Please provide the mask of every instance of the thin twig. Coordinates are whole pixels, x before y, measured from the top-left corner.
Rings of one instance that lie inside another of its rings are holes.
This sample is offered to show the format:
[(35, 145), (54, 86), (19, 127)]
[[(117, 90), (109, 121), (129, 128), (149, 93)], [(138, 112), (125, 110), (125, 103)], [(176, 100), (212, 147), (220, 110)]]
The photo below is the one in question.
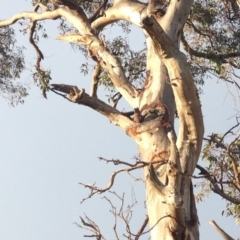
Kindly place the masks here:
[[(112, 162), (115, 164), (124, 164), (131, 167), (127, 168), (125, 168), (119, 169), (114, 172), (113, 173), (110, 178), (109, 184), (104, 188), (99, 188), (94, 185), (86, 184), (79, 182), (79, 184), (85, 187), (90, 189), (91, 191), (88, 197), (84, 198), (81, 202), (82, 203), (86, 200), (90, 198), (94, 195), (97, 194), (101, 194), (109, 190), (113, 186), (116, 175), (122, 172), (129, 172), (138, 169), (142, 168), (149, 165), (149, 162), (145, 162), (141, 161), (137, 162), (134, 164), (130, 164), (126, 162), (118, 160), (119, 161), (113, 160), (109, 160), (101, 158), (99, 159), (108, 162)], [(154, 163), (162, 164), (166, 164), (166, 161), (152, 161), (151, 164), (156, 164)]]

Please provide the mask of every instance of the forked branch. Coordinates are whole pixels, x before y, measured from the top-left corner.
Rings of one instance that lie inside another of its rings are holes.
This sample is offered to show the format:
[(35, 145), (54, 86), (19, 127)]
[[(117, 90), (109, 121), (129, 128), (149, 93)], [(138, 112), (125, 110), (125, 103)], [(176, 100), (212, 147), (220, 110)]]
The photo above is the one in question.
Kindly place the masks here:
[[(121, 164), (129, 166), (128, 168), (122, 168), (115, 171), (113, 173), (110, 178), (110, 180), (108, 184), (105, 188), (100, 188), (94, 185), (89, 184), (79, 183), (81, 185), (91, 190), (90, 194), (85, 198), (82, 201), (82, 202), (90, 198), (94, 195), (97, 194), (101, 194), (111, 189), (114, 183), (115, 179), (115, 178), (119, 173), (123, 172), (127, 172), (127, 173), (137, 169), (143, 168), (149, 165), (149, 163), (147, 162), (142, 161), (138, 161), (134, 164), (130, 164), (126, 162), (118, 160), (108, 160), (101, 158), (99, 159), (108, 162), (106, 163), (111, 162), (118, 165), (119, 164)], [(165, 162), (161, 161), (154, 161), (151, 163), (155, 164), (156, 163), (161, 164), (165, 164)]]
[(138, 162), (140, 163), (136, 163), (136, 166), (127, 168), (123, 168), (113, 172), (113, 173), (110, 178), (109, 184), (104, 188), (98, 188), (97, 186), (88, 184), (80, 183), (79, 184), (85, 187), (90, 189), (91, 191), (89, 195), (81, 201), (81, 203), (86, 200), (90, 198), (94, 195), (97, 194), (101, 194), (111, 189), (112, 185), (113, 186), (116, 175), (122, 172), (129, 172), (137, 169), (142, 168), (148, 164), (149, 163), (144, 163)]
[(81, 217), (80, 217), (82, 225), (75, 222), (74, 224), (80, 228), (86, 229), (88, 231), (93, 233), (90, 235), (84, 235), (84, 237), (92, 238), (94, 237), (98, 240), (105, 240), (105, 239), (102, 234), (98, 225), (87, 216), (85, 214), (85, 219), (84, 219)]
[(84, 44), (89, 51), (90, 55), (94, 56), (101, 65), (103, 69), (105, 69), (109, 76), (113, 84), (116, 88), (128, 102), (128, 103), (134, 107), (137, 105), (137, 100), (138, 92), (132, 84), (128, 80), (126, 77), (120, 62), (118, 59), (109, 52), (102, 42), (94, 32), (90, 25), (90, 23), (82, 9), (79, 7), (76, 12), (70, 5), (66, 6), (60, 7), (54, 10), (40, 13), (34, 12), (24, 12), (14, 15), (11, 19), (0, 22), (0, 27), (12, 25), (16, 22), (21, 19), (29, 19), (34, 22), (50, 19), (54, 20), (63, 17), (78, 30), (81, 35), (73, 35), (59, 36), (58, 39), (69, 42), (80, 44)]

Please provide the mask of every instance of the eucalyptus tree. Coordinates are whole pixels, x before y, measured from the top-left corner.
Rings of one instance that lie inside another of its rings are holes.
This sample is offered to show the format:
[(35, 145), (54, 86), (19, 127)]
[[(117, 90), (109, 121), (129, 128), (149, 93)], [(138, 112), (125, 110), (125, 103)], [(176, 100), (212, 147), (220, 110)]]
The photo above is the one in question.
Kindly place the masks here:
[[(192, 0), (181, 0), (161, 1), (151, 0), (147, 2), (124, 0), (107, 1), (42, 0), (33, 2), (34, 7), (33, 11), (22, 12), (0, 22), (0, 28), (3, 32), (11, 25), (23, 19), (29, 20), (29, 41), (37, 53), (36, 70), (33, 76), (43, 91), (44, 97), (49, 90), (65, 97), (72, 102), (89, 107), (103, 115), (133, 138), (138, 146), (141, 158), (131, 169), (142, 167), (144, 171), (147, 206), (151, 239), (199, 239), (198, 220), (191, 178), (196, 167), (201, 152), (204, 130), (199, 93), (194, 83), (202, 84), (205, 77), (211, 75), (217, 75), (223, 80), (237, 83), (232, 77), (235, 69), (239, 68), (238, 52), (239, 24), (239, 9), (236, 1), (199, 1), (194, 4)], [(59, 35), (56, 39), (73, 44), (82, 54), (93, 61), (95, 65), (90, 92), (68, 84), (50, 84), (50, 70), (46, 70), (41, 67), (41, 62), (44, 58), (44, 54), (38, 46), (36, 39), (38, 31), (41, 27), (41, 21), (59, 20)], [(113, 24), (117, 24), (122, 27), (122, 31), (129, 32), (129, 24), (143, 30), (146, 41), (142, 43), (143, 49), (134, 52), (121, 35), (114, 39), (108, 39), (104, 34), (104, 29)], [(112, 104), (107, 103), (99, 99), (97, 91), (100, 84), (107, 86), (114, 94), (110, 97)], [(118, 103), (121, 98), (125, 99), (132, 108), (131, 112), (123, 112), (117, 109)], [(91, 189), (91, 195), (104, 192), (112, 186), (114, 178), (112, 178), (108, 188), (102, 189), (89, 185), (84, 185)], [(216, 187), (219, 182), (205, 169), (200, 168), (205, 177)], [(175, 134), (174, 121), (175, 117), (179, 118), (179, 131)], [(235, 170), (234, 183), (238, 190), (239, 178)], [(185, 50), (185, 54), (180, 51), (180, 42)], [(239, 164), (235, 158), (234, 170)], [(210, 152), (204, 155), (209, 158)], [(221, 188), (218, 193), (225, 192)]]

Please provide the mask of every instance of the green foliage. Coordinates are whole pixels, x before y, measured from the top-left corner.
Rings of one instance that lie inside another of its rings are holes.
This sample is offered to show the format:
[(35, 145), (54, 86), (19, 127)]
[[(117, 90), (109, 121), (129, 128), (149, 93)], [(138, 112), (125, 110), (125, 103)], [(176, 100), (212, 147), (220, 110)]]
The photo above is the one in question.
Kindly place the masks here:
[(16, 79), (20, 78), (20, 75), (24, 68), (25, 63), (24, 62), (23, 48), (17, 47), (16, 44), (15, 35), (13, 29), (8, 27), (0, 28), (0, 94), (4, 99), (8, 100), (10, 104), (14, 106), (19, 103), (23, 103), (24, 99), (27, 95), (27, 87), (15, 81)]
[(46, 98), (47, 96), (46, 97), (46, 92), (49, 91), (50, 86), (49, 85), (51, 78), (51, 72), (52, 71), (48, 70), (39, 69), (38, 71), (33, 74), (33, 77), (34, 81), (39, 88), (40, 86), (40, 88), (42, 91), (43, 96)]
[[(234, 199), (240, 199), (240, 190), (237, 184), (237, 180), (239, 177), (240, 173), (239, 169), (240, 165), (240, 140), (238, 140), (226, 143), (224, 141), (227, 135), (229, 135), (230, 131), (227, 134), (221, 135), (213, 133), (208, 139), (205, 144), (202, 153), (202, 157), (206, 162), (207, 166), (207, 170), (211, 177), (215, 179), (216, 183), (222, 192), (230, 196)], [(239, 205), (234, 203), (235, 202), (226, 201), (226, 209), (221, 213), (227, 216), (233, 216), (238, 225), (240, 222), (240, 209)], [(200, 191), (196, 196), (197, 200), (201, 200), (206, 196), (208, 196), (212, 189), (212, 184), (206, 178), (198, 184)], [(233, 165), (235, 163), (239, 172), (237, 176), (235, 175)]]
[[(239, 35), (240, 27), (240, 19), (238, 15), (238, 11), (232, 6), (230, 2), (226, 1), (219, 2), (218, 0), (209, 1), (205, 0), (201, 0), (194, 3), (191, 13), (184, 29), (185, 35), (188, 43), (193, 49), (203, 56), (192, 55), (190, 56), (193, 74), (199, 83), (202, 85), (208, 76), (216, 76), (225, 81), (233, 81), (233, 73), (240, 68), (240, 63), (239, 58), (235, 58), (227, 56), (230, 53), (235, 53), (240, 51)], [(200, 72), (200, 78), (198, 75)]]
[(224, 211), (223, 212), (222, 214), (224, 214), (225, 212), (226, 216), (233, 216), (237, 225), (240, 225), (240, 205), (230, 203), (229, 201), (226, 205), (226, 210)]

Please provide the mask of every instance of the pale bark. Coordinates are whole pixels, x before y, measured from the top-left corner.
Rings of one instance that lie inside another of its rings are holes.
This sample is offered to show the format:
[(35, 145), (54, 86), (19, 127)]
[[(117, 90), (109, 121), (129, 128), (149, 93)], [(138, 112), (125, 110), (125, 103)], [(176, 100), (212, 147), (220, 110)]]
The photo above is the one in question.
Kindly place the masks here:
[(231, 236), (226, 233), (223, 229), (218, 226), (214, 220), (213, 220), (209, 222), (215, 229), (222, 237), (224, 240), (234, 240)]
[[(197, 215), (191, 180), (188, 176), (192, 174), (197, 164), (201, 148), (204, 128), (200, 104), (190, 70), (185, 57), (178, 49), (182, 29), (186, 21), (192, 5), (192, 0), (172, 0), (165, 15), (160, 17), (149, 10), (151, 6), (134, 1), (125, 1), (114, 1), (114, 5), (105, 11), (105, 13), (91, 24), (82, 10), (75, 11), (67, 6), (63, 6), (53, 10), (40, 13), (34, 12), (25, 12), (17, 14), (9, 20), (0, 22), (0, 27), (10, 25), (23, 18), (29, 19), (33, 22), (50, 19), (64, 18), (78, 30), (79, 34), (68, 34), (56, 38), (60, 40), (84, 45), (97, 63), (106, 71), (114, 86), (134, 109), (140, 111), (139, 119), (127, 116), (98, 99), (94, 83), (90, 96), (85, 91), (69, 85), (52, 85), (52, 90), (65, 93), (67, 98), (73, 102), (90, 107), (107, 117), (110, 121), (119, 126), (137, 142), (143, 162), (149, 162), (149, 167), (143, 168), (146, 180), (146, 194), (150, 228), (152, 228), (150, 233), (153, 240), (170, 239), (178, 240), (189, 239), (195, 240), (199, 239)], [(147, 46), (147, 78), (142, 91), (138, 92), (126, 77), (119, 60), (111, 54), (96, 33), (109, 24), (119, 20), (126, 20), (143, 29), (145, 33)], [(179, 131), (177, 137), (174, 128), (174, 115), (176, 108), (179, 116)], [(164, 162), (157, 165), (156, 160)], [(149, 4), (155, 2), (151, 0)]]

